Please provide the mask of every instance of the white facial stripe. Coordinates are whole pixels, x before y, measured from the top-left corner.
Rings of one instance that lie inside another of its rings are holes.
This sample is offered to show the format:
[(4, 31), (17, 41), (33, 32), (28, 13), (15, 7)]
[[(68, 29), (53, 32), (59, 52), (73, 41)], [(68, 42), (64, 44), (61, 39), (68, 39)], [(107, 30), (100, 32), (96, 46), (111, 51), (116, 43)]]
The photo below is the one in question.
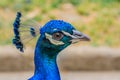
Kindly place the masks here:
[(52, 36), (46, 33), (45, 34), (46, 37), (52, 44), (57, 45), (63, 45), (64, 43), (65, 42), (59, 41), (52, 39)]
[(70, 40), (72, 43), (73, 44), (79, 42), (77, 41), (81, 41), (78, 39), (74, 39)]
[(67, 32), (63, 31), (62, 31), (64, 35), (69, 36), (72, 38), (74, 38), (74, 39), (78, 37), (76, 37)]
[(70, 40), (72, 43), (76, 43), (81, 40), (76, 36), (70, 34), (70, 33), (63, 31), (62, 31), (64, 35), (69, 36), (74, 39)]

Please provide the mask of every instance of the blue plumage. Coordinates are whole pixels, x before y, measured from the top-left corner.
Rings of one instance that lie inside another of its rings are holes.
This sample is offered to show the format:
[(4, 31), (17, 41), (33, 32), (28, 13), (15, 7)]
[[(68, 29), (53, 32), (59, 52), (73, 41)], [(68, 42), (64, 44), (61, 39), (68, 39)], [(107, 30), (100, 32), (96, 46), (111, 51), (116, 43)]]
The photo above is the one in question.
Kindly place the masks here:
[(63, 31), (61, 30), (68, 32), (72, 34), (72, 30), (74, 29), (71, 24), (68, 23), (63, 21), (64, 20), (50, 20), (49, 22), (44, 25), (45, 26), (40, 29), (41, 34), (45, 33), (46, 32), (50, 34), (54, 33), (54, 31), (58, 31), (56, 30)]
[(14, 29), (14, 34), (15, 36), (13, 40), (12, 41), (13, 43), (16, 47), (18, 49), (22, 52), (23, 52), (23, 45), (21, 41), (20, 37), (19, 33), (20, 35), (19, 30), (20, 21), (21, 13), (19, 12), (18, 11), (17, 16), (13, 25), (14, 27), (13, 31)]
[[(77, 42), (81, 40), (89, 41), (90, 40), (87, 36), (80, 32), (75, 29), (71, 24), (61, 20), (52, 20), (48, 22), (45, 25), (39, 29), (40, 37), (38, 39), (35, 50), (34, 59), (35, 69), (33, 77), (32, 77), (28, 80), (60, 80), (59, 70), (58, 69), (56, 61), (57, 56), (59, 52), (68, 46), (72, 43)], [(35, 32), (34, 28), (31, 28), (31, 32), (33, 29), (32, 36), (34, 36), (36, 35)], [(15, 42), (14, 44), (14, 40), (13, 38), (13, 43), (17, 48), (19, 44), (15, 43), (18, 42), (16, 40)], [(19, 36), (19, 34), (15, 34), (17, 33), (15, 31), (14, 34)], [(16, 19), (15, 22), (17, 23)], [(16, 27), (15, 25), (14, 27)]]
[(30, 27), (30, 32), (33, 37), (37, 36), (36, 35), (35, 29), (32, 27)]
[[(22, 14), (19, 12), (17, 12), (16, 18), (13, 24), (14, 36), (14, 40), (13, 38), (12, 42), (16, 47), (18, 49), (22, 52), (24, 52), (23, 48), (24, 48), (23, 42), (21, 40), (20, 34), (21, 36), (20, 32), (20, 28), (24, 26), (23, 25), (21, 27), (21, 20)], [(37, 35), (35, 30), (33, 26), (32, 28), (31, 25), (25, 25), (25, 27), (28, 27), (30, 29), (28, 30), (30, 34), (32, 37), (36, 37), (36, 35)], [(26, 29), (25, 31), (27, 31)]]

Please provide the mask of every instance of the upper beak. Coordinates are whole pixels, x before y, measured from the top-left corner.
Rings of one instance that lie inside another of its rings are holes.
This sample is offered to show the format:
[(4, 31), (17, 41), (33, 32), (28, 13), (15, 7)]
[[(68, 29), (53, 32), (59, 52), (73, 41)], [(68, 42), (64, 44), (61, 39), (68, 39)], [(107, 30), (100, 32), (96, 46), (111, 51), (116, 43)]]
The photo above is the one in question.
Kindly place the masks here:
[(72, 38), (71, 42), (74, 43), (78, 42), (79, 41), (90, 41), (90, 38), (86, 35), (76, 30), (73, 30)]

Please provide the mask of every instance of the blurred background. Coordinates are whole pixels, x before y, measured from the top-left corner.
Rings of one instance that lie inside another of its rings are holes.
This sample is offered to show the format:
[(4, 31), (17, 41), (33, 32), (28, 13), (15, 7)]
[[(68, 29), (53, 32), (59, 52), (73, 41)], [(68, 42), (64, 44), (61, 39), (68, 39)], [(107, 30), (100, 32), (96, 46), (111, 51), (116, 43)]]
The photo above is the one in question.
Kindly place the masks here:
[(40, 25), (43, 25), (48, 21), (52, 19), (58, 19), (66, 21), (70, 23), (77, 29), (82, 32), (86, 34), (91, 38), (91, 42), (80, 42), (76, 44), (73, 44), (61, 52), (58, 57), (58, 63), (61, 73), (62, 80), (109, 80), (120, 80), (120, 0), (0, 0), (0, 80), (27, 80), (33, 73), (34, 68), (33, 61), (34, 51), (34, 47), (36, 43), (36, 39), (29, 42), (27, 46), (24, 54), (20, 54), (20, 52), (12, 45), (13, 31), (13, 27), (12, 25), (16, 16), (16, 12), (21, 11), (24, 17), (25, 16), (40, 23)]

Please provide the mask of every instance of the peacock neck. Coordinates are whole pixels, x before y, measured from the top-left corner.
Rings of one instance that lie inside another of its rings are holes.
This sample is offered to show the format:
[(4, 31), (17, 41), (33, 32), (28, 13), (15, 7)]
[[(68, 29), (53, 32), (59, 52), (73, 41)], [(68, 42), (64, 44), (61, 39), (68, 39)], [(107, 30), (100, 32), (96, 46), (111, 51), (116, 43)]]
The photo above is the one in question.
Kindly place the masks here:
[[(56, 59), (57, 55), (53, 56), (46, 55), (45, 50), (44, 52), (43, 47), (40, 47), (39, 45), (37, 46), (36, 46), (34, 58), (35, 69), (34, 76), (30, 79), (28, 80), (60, 80), (60, 78), (59, 71), (57, 66)], [(53, 54), (51, 53), (49, 52), (49, 54)]]

